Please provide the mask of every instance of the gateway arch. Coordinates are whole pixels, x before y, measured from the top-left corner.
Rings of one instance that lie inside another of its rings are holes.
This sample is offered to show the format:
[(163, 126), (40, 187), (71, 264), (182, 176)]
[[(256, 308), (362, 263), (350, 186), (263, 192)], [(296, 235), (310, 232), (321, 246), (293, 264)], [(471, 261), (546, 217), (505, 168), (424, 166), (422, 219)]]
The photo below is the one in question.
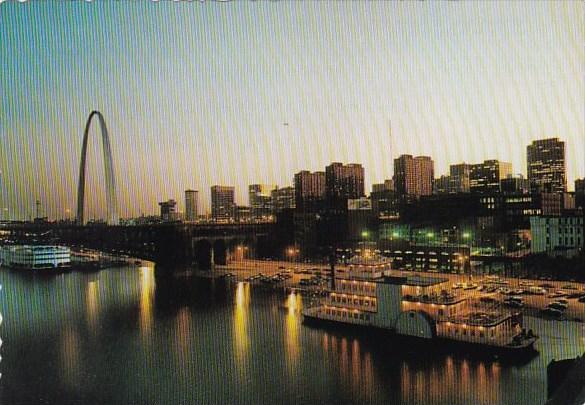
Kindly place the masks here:
[(91, 111), (85, 127), (81, 156), (78, 189), (77, 214), (77, 222), (80, 226), (85, 224), (84, 217), (85, 178), (86, 166), (87, 148), (89, 131), (93, 117), (96, 115), (99, 121), (101, 130), (105, 173), (107, 212), (106, 222), (110, 225), (118, 225), (118, 216), (116, 196), (116, 189), (111, 148), (107, 128), (103, 115), (98, 111)]

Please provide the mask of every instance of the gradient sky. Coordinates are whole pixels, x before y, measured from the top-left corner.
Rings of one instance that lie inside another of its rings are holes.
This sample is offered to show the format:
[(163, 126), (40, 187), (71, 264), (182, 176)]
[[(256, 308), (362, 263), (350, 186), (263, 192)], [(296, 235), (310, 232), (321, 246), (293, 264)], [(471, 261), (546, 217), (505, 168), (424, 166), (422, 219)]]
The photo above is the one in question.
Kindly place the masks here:
[[(365, 166), (366, 186), (393, 176), (392, 159), (402, 153), (432, 155), (437, 176), (447, 172), (449, 164), (495, 158), (513, 163), (514, 172), (526, 174), (526, 145), (536, 138), (559, 137), (566, 142), (569, 190), (576, 178), (585, 177), (585, 2), (281, 2), (170, 2), (126, 1), (0, 3), (0, 207), (7, 207), (10, 218), (22, 218), (34, 212), (34, 200), (40, 199), (49, 218), (59, 218), (74, 213), (83, 128), (91, 109), (103, 112), (111, 135), (121, 217), (158, 212), (158, 201), (174, 197), (183, 211), (183, 189), (200, 189), (200, 204), (208, 210), (211, 184), (235, 185), (238, 204), (247, 204), (247, 184), (255, 183), (291, 184), (294, 173), (302, 169), (321, 170), (331, 161), (358, 162)], [(106, 205), (99, 131), (94, 125), (90, 147), (86, 218), (101, 217)]]

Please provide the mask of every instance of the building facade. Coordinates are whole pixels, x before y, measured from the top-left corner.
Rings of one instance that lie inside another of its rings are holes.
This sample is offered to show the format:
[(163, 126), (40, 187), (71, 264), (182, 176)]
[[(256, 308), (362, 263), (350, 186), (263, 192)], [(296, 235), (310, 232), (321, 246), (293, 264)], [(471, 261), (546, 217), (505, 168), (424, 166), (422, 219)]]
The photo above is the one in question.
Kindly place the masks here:
[(578, 207), (585, 209), (585, 179), (579, 179), (575, 180), (575, 206)]
[(472, 164), (470, 167), (470, 192), (477, 193), (496, 193), (500, 192), (500, 184), (501, 180), (512, 174), (512, 164), (507, 162), (501, 162), (497, 160), (487, 160), (482, 163), (476, 164)]
[(434, 171), (434, 163), (430, 157), (424, 156), (420, 156), (414, 157), (410, 155), (402, 155), (394, 161), (394, 187), (399, 195), (407, 195), (419, 197), (420, 196), (431, 195), (433, 191)]
[(326, 167), (325, 173), (326, 187), (326, 198), (330, 201), (341, 201), (345, 202), (349, 199), (357, 199), (365, 196), (364, 179), (364, 169), (361, 164), (349, 164), (345, 165), (341, 163), (335, 162)]
[(296, 205), (295, 204), (295, 187), (288, 187), (276, 188), (271, 192), (272, 206), (274, 215), (288, 209), (294, 209)]
[(259, 219), (267, 219), (273, 214), (273, 208), (272, 191), (277, 187), (274, 185), (258, 184), (254, 184), (249, 186), (248, 190), (249, 192), (249, 200), (252, 218)]
[(449, 176), (450, 186), (449, 193), (466, 193), (470, 192), (470, 169), (471, 165), (466, 163), (459, 163), (461, 164), (450, 165), (450, 172)]
[(530, 227), (532, 236), (531, 253), (545, 253), (551, 256), (556, 256), (573, 257), (583, 252), (584, 244), (584, 219), (583, 215), (573, 215), (569, 216), (534, 216), (530, 218)]
[(530, 192), (529, 181), (520, 174), (516, 175), (509, 175), (504, 179), (500, 180), (500, 189), (502, 193), (507, 194), (526, 194)]
[(303, 209), (312, 203), (318, 203), (324, 201), (326, 193), (325, 180), (326, 179), (325, 172), (319, 171), (312, 173), (308, 171), (302, 171), (294, 175), (295, 205), (297, 209)]
[(235, 188), (232, 186), (215, 185), (211, 187), (211, 205), (212, 219), (215, 221), (229, 221), (234, 220), (235, 212), (235, 200), (234, 196)]
[(194, 190), (185, 190), (185, 215), (184, 219), (188, 222), (195, 222), (198, 218), (198, 191)]
[(533, 141), (532, 144), (527, 146), (527, 167), (528, 179), (532, 192), (556, 192), (561, 193), (566, 191), (565, 143), (556, 138), (545, 139)]
[(172, 222), (178, 220), (178, 215), (176, 209), (177, 202), (173, 199), (170, 200), (159, 202), (160, 212), (160, 217), (161, 221), (166, 222)]

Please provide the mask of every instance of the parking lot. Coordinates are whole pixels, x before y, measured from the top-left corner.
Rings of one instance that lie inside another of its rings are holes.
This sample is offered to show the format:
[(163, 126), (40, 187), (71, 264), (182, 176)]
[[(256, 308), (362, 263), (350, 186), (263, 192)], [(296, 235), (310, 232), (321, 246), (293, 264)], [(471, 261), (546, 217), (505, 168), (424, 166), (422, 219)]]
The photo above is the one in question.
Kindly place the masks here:
[[(419, 275), (446, 278), (447, 282), (447, 289), (449, 293), (469, 299), (470, 308), (487, 310), (498, 309), (520, 310), (527, 315), (548, 317), (555, 319), (563, 319), (585, 321), (585, 301), (585, 287), (584, 283), (549, 280), (532, 280), (491, 276), (473, 276), (458, 274), (443, 274), (410, 271), (392, 270), (395, 275)], [(324, 290), (329, 284), (330, 268), (323, 264), (290, 262), (284, 261), (242, 260), (223, 266), (216, 266), (216, 271), (223, 274), (231, 273), (234, 280), (251, 282), (255, 284), (305, 289), (313, 291)], [(343, 265), (336, 265), (336, 271), (344, 272), (348, 268)], [(556, 311), (546, 310), (548, 306)]]

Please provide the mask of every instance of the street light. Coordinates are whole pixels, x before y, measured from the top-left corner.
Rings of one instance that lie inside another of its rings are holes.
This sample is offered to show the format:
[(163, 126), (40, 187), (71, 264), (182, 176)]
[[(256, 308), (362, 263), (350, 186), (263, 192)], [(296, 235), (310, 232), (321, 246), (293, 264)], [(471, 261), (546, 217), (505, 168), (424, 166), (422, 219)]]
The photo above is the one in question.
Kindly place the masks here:
[(465, 246), (468, 247), (469, 251), (469, 277), (470, 281), (472, 278), (471, 259), (472, 252), (471, 241), (472, 243), (471, 235), (469, 232), (463, 232), (462, 236), (465, 241), (469, 240), (470, 243), (468, 245), (466, 242)]

